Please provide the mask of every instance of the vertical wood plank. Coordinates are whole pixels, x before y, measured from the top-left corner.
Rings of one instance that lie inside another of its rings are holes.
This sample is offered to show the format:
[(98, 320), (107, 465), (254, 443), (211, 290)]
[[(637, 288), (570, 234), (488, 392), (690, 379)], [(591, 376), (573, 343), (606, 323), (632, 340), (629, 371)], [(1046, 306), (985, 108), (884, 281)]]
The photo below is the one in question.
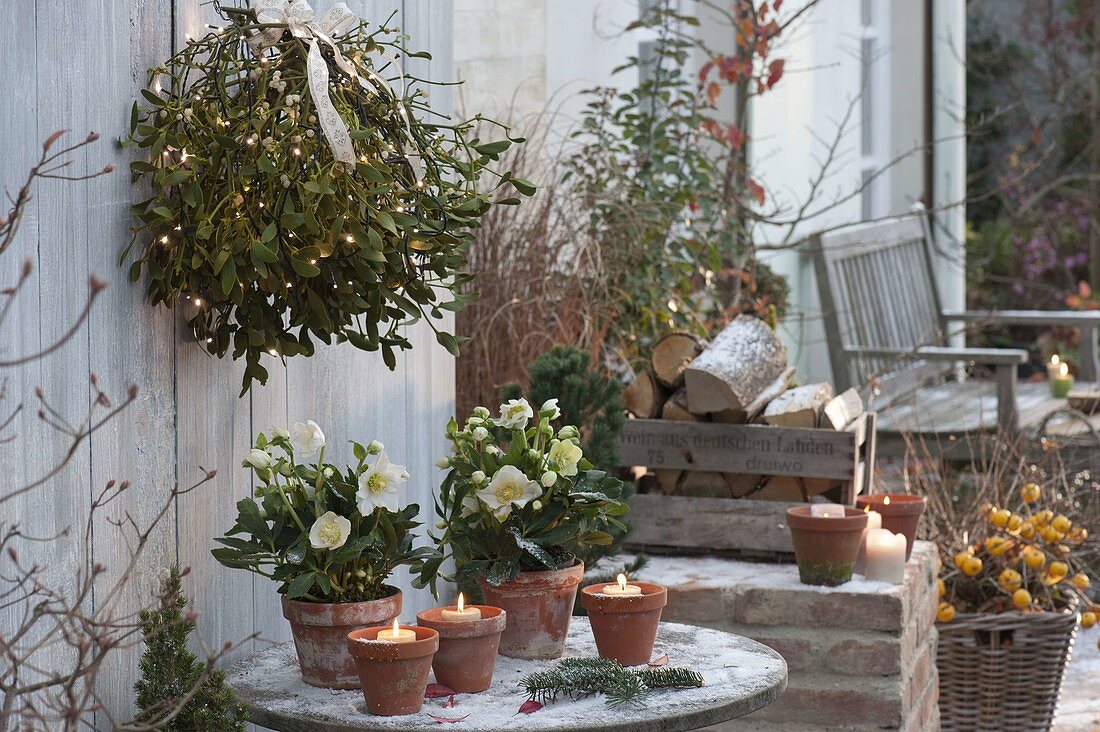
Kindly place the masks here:
[[(455, 409), (455, 359), (438, 344), (430, 323), (422, 321), (414, 327), (411, 338), (413, 347), (406, 366), (408, 421), (413, 428), (410, 434), (410, 459), (422, 478), (416, 495), (409, 498), (420, 503), (424, 532), (434, 524), (433, 496), (443, 475), (434, 463), (448, 451), (443, 428)], [(413, 76), (439, 82), (454, 81), (453, 4), (418, 0), (404, 0), (402, 27), (410, 37), (410, 50), (429, 49), (432, 59), (408, 59), (408, 71)], [(428, 88), (433, 111), (445, 115), (454, 113), (454, 86), (434, 86)], [(420, 591), (409, 602), (418, 611), (432, 606), (434, 601), (428, 592)], [(432, 321), (437, 329), (454, 332), (454, 314), (446, 311), (443, 319)]]
[[(21, 101), (0, 105), (0, 138), (5, 153), (0, 156), (0, 184), (13, 191), (22, 185), (28, 170), (37, 159), (41, 141), (38, 135), (38, 74), (35, 50), (35, 5), (31, 3), (0, 3), (0, 21), (10, 36), (0, 47), (0, 99)], [(4, 267), (0, 282), (5, 287), (15, 285), (20, 265), (29, 258), (36, 270), (14, 301), (0, 332), (0, 351), (6, 359), (38, 351), (41, 343), (39, 324), (40, 275), (37, 253), (39, 234), (39, 203), (36, 198), (27, 205), (19, 234), (11, 248), (3, 256)], [(0, 468), (5, 476), (0, 491), (6, 493), (40, 475), (41, 466), (25, 459), (25, 451), (43, 436), (35, 412), (34, 388), (39, 382), (41, 372), (37, 363), (0, 372), (6, 383), (5, 396), (0, 402), (0, 413), (5, 418), (22, 403), (27, 406), (0, 437)], [(6, 502), (0, 509), (6, 522), (18, 523), (28, 532), (51, 535), (61, 522), (50, 512), (42, 511), (44, 489)], [(37, 547), (24, 542), (18, 548), (24, 560), (40, 556), (46, 565), (60, 564), (65, 547)], [(0, 633), (8, 633), (17, 626), (25, 609), (12, 604), (0, 610)], [(51, 667), (61, 660), (56, 654), (44, 660), (44, 665)], [(42, 450), (43, 460), (55, 456), (52, 451)]]
[[(120, 531), (108, 521), (119, 521), (127, 514), (143, 527), (153, 520), (165, 502), (175, 479), (175, 395), (172, 315), (164, 309), (145, 306), (142, 286), (132, 285), (118, 265), (118, 258), (129, 237), (129, 206), (134, 193), (127, 169), (132, 153), (105, 142), (92, 147), (89, 167), (97, 167), (111, 157), (117, 172), (88, 182), (89, 204), (86, 228), (90, 270), (112, 281), (97, 303), (89, 346), (91, 367), (108, 393), (123, 395), (131, 382), (139, 387), (137, 401), (108, 428), (90, 439), (92, 495), (111, 479), (132, 481), (126, 500), (112, 503), (94, 526), (93, 555), (108, 569), (96, 594), (97, 610), (130, 616), (148, 603), (158, 586), (157, 571), (175, 562), (175, 514), (173, 510), (154, 532), (127, 590), (107, 608), (98, 607), (107, 591), (117, 580), (127, 558)], [(77, 93), (88, 111), (90, 125), (108, 139), (128, 129), (130, 105), (146, 81), (145, 69), (160, 63), (169, 53), (170, 7), (154, 0), (103, 0), (96, 9), (83, 4), (83, 47), (70, 53), (67, 58), (97, 59), (94, 84), (70, 88), (62, 93)], [(137, 677), (137, 646), (125, 662), (107, 665), (100, 679), (100, 698), (108, 713), (97, 715), (97, 724), (109, 727), (109, 720), (126, 721), (133, 710), (133, 684)]]
[[(38, 222), (36, 242), (38, 314), (13, 325), (36, 333), (39, 347), (59, 340), (79, 316), (88, 292), (88, 185), (50, 180), (36, 183)], [(36, 60), (35, 117), (23, 121), (34, 131), (34, 141), (25, 148), (33, 160), (40, 149), (39, 142), (57, 129), (73, 129), (72, 139), (79, 139), (89, 131), (88, 113), (80, 93), (73, 93), (85, 79), (89, 68), (81, 54), (85, 9), (75, 4), (47, 8), (43, 3), (23, 3), (20, 11), (30, 15), (31, 33), (17, 42)], [(89, 508), (89, 444), (82, 444), (54, 480), (26, 496), (17, 519), (28, 533), (51, 537), (68, 527), (73, 533), (50, 542), (23, 545), (24, 560), (42, 565), (42, 581), (64, 592), (73, 590), (78, 559), (86, 554), (81, 546)], [(30, 369), (53, 406), (76, 423), (88, 408), (88, 328), (86, 323), (65, 346)], [(12, 450), (27, 456), (28, 472), (38, 476), (61, 460), (69, 441), (30, 416), (40, 409), (31, 391), (35, 384), (24, 384), (28, 418)], [(63, 670), (70, 655), (60, 642), (43, 654), (51, 671)], [(86, 167), (87, 151), (72, 156), (77, 170)], [(35, 233), (33, 228), (23, 232), (24, 238)], [(32, 297), (33, 288), (22, 296)]]

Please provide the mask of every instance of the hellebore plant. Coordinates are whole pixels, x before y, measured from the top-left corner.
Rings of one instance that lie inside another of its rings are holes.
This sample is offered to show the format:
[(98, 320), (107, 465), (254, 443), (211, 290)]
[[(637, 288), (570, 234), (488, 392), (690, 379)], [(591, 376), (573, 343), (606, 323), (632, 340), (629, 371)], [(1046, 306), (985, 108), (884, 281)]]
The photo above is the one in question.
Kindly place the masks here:
[(523, 571), (557, 569), (573, 565), (578, 550), (589, 545), (611, 544), (610, 528), (626, 529), (619, 518), (627, 512), (622, 482), (596, 469), (583, 457), (578, 428), (568, 425), (555, 432), (550, 423), (559, 416), (556, 398), (544, 402), (537, 415), (525, 399), (513, 399), (500, 406), (499, 417), (491, 418), (488, 408), (478, 406), (462, 428), (452, 419), (446, 428), (454, 453), (440, 462), (440, 467), (449, 469), (435, 505), (442, 535), (432, 536), (440, 550), (421, 564), (417, 586), (430, 586), (434, 594), (442, 563), (452, 557), (457, 571), (453, 578), (464, 584), (482, 577), (493, 586), (511, 581)]
[[(409, 477), (405, 468), (390, 461), (381, 442), (352, 443), (356, 464), (343, 470), (324, 462), (326, 439), (320, 427), (312, 420), (295, 424), (290, 431), (274, 429), (270, 437), (262, 433), (242, 464), (253, 471), (257, 480), (256, 497), (237, 502), (238, 518), (231, 530), (214, 540), (223, 546), (212, 551), (213, 556), (225, 566), (245, 569), (280, 582), (279, 592), (292, 600), (325, 603), (374, 601), (389, 594), (383, 583), (398, 566), (413, 564), (430, 556), (430, 550), (412, 548), (419, 506), (411, 504), (399, 510), (398, 489)], [(315, 463), (304, 462), (315, 455)]]

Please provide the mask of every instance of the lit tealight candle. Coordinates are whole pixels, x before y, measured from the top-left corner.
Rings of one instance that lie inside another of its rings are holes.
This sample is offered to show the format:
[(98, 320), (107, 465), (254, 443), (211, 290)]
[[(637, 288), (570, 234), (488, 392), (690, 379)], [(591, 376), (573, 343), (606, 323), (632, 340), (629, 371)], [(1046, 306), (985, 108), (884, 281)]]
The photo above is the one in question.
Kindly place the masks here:
[(482, 618), (481, 609), (474, 607), (466, 608), (464, 602), (464, 595), (459, 593), (456, 607), (453, 609), (444, 607), (441, 611), (441, 619), (445, 621), (463, 621), (478, 620)]
[(1052, 396), (1059, 398), (1066, 398), (1069, 392), (1074, 386), (1074, 378), (1069, 374), (1068, 365), (1063, 361), (1058, 366), (1058, 374), (1051, 380), (1050, 385)]
[(845, 517), (845, 511), (843, 506), (833, 503), (816, 503), (811, 505), (810, 509), (812, 517), (829, 518), (841, 518)]
[(627, 584), (626, 574), (620, 573), (617, 577), (617, 584), (606, 584), (601, 591), (601, 594), (616, 596), (637, 596), (643, 594), (640, 586)]
[(380, 641), (398, 643), (404, 643), (416, 641), (416, 633), (411, 629), (401, 628), (398, 620), (395, 617), (392, 629), (381, 630), (375, 638)]
[(1053, 380), (1058, 374), (1061, 363), (1060, 356), (1057, 354), (1053, 354), (1051, 358), (1049, 364), (1047, 365), (1048, 379)]
[(904, 582), (906, 543), (905, 536), (880, 528), (868, 530), (866, 538), (865, 565), (865, 579), (900, 584)]

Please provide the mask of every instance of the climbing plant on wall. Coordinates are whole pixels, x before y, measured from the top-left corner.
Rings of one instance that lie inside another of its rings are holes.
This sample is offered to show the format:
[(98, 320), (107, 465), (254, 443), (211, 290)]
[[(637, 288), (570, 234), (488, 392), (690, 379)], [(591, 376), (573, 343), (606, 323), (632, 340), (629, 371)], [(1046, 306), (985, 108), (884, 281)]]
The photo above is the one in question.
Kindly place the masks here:
[[(151, 73), (150, 86), (133, 108), (128, 141), (146, 154), (131, 164), (136, 179), (152, 179), (154, 194), (131, 207), (137, 223), (124, 260), (132, 253), (131, 280), (147, 276), (151, 304), (184, 308), (197, 342), (213, 355), (246, 359), (242, 395), (254, 381), (266, 382), (264, 359), (314, 354), (316, 343), (347, 342), (366, 351), (380, 350), (387, 366), (395, 368), (397, 350), (411, 348), (404, 328), (426, 315), (441, 345), (457, 353), (458, 339), (433, 323), (477, 295), (464, 287), (473, 277), (464, 271), (470, 231), (493, 205), (520, 202), (500, 192), (506, 188), (530, 196), (535, 186), (493, 166), (511, 144), (523, 141), (482, 117), (455, 123), (431, 110), (425, 89), (434, 83), (407, 76), (400, 59), (430, 57), (406, 51), (396, 29), (368, 26), (340, 4), (318, 19), (304, 0), (257, 0), (251, 9), (220, 8), (230, 24), (194, 41)], [(503, 139), (484, 141), (477, 135), (483, 129), (501, 129)]]

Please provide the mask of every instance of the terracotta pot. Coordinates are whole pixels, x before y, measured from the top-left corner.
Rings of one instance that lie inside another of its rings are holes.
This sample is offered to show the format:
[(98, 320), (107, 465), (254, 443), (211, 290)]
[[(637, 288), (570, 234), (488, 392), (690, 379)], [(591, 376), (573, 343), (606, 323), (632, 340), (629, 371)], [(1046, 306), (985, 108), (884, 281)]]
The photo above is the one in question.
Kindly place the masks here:
[(565, 569), (523, 572), (513, 581), (497, 586), (488, 583), (483, 578), (479, 579), (487, 605), (503, 608), (507, 614), (507, 623), (501, 638), (499, 650), (500, 654), (508, 657), (533, 660), (557, 659), (562, 655), (578, 586), (583, 577), (584, 567), (578, 560), (574, 565)]
[(457, 621), (442, 620), (442, 608), (434, 608), (418, 613), (418, 625), (436, 630), (439, 634), (439, 649), (433, 658), (432, 667), (437, 682), (457, 692), (474, 693), (484, 691), (490, 686), (501, 636), (506, 626), (506, 612), (500, 608), (484, 605), (467, 605), (481, 611), (482, 619)]
[(906, 494), (875, 494), (857, 496), (857, 507), (863, 509), (868, 507), (882, 515), (882, 527), (894, 533), (902, 533), (906, 538), (906, 562), (910, 557), (912, 552), (919, 521), (926, 508), (926, 497)]
[(601, 594), (606, 582), (581, 588), (581, 603), (587, 611), (592, 630), (600, 656), (617, 661), (625, 666), (647, 664), (652, 658), (653, 647), (663, 607), (667, 604), (667, 591), (665, 587), (655, 584), (631, 581), (630, 584), (640, 586), (642, 595), (626, 596), (616, 596)]
[(434, 629), (417, 626), (399, 626), (404, 629), (415, 631), (416, 640), (403, 643), (375, 640), (380, 631), (388, 630), (393, 626), (379, 626), (353, 631), (346, 636), (346, 647), (354, 661), (369, 713), (380, 716), (395, 716), (418, 713), (422, 706), (434, 656), (439, 646), (439, 635)]
[(383, 586), (393, 593), (379, 600), (351, 603), (309, 603), (281, 598), (284, 617), (290, 622), (303, 680), (313, 686), (341, 689), (354, 689), (359, 687), (359, 678), (353, 661), (346, 651), (347, 634), (353, 630), (373, 625), (380, 625), (392, 620), (400, 614), (402, 606), (402, 593), (398, 588)]
[(810, 505), (791, 507), (787, 511), (787, 522), (790, 529), (801, 581), (805, 584), (835, 586), (842, 584), (850, 580), (857, 560), (863, 531), (868, 523), (867, 515), (861, 510), (845, 507), (845, 517), (812, 517)]

